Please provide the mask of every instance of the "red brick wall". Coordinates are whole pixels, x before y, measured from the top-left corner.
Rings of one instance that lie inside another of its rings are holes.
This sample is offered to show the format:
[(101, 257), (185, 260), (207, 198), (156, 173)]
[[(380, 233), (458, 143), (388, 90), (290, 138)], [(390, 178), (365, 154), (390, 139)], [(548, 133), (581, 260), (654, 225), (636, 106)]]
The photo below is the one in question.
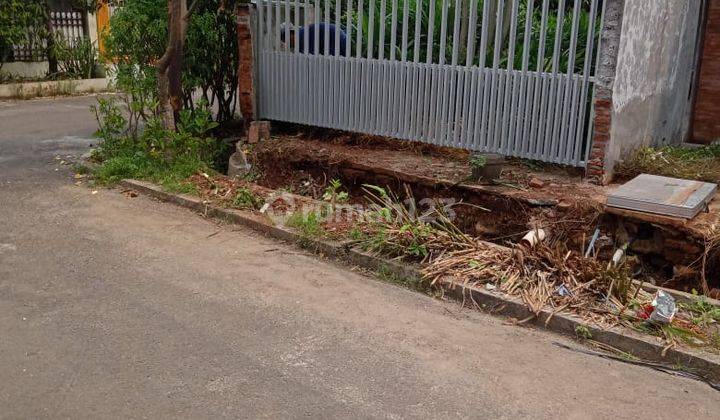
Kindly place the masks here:
[(239, 49), (238, 77), (239, 77), (238, 94), (239, 110), (247, 124), (255, 118), (254, 111), (254, 90), (253, 49), (250, 22), (250, 9), (248, 4), (242, 4), (238, 6), (237, 15), (237, 29)]
[(708, 143), (720, 138), (720, 0), (709, 0), (707, 19), (704, 41), (700, 64), (700, 72), (693, 121), (693, 138), (695, 142)]

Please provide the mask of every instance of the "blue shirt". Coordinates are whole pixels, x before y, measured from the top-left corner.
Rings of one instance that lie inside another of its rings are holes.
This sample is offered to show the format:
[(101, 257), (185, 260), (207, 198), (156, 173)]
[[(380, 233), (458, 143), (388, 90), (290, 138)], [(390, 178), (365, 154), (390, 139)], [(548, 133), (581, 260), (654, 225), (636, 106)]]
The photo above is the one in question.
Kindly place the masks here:
[[(333, 24), (325, 23), (318, 23), (302, 27), (296, 32), (296, 39), (298, 43), (299, 51), (303, 53), (315, 54), (315, 37), (318, 37), (319, 54), (322, 55), (335, 55), (337, 50), (340, 56), (346, 56), (346, 43), (347, 37), (345, 32), (340, 28)], [(327, 54), (325, 54), (325, 38), (327, 32), (329, 38)], [(336, 45), (336, 32), (339, 33), (339, 45)], [(308, 45), (306, 51), (305, 44), (305, 36), (307, 32)]]

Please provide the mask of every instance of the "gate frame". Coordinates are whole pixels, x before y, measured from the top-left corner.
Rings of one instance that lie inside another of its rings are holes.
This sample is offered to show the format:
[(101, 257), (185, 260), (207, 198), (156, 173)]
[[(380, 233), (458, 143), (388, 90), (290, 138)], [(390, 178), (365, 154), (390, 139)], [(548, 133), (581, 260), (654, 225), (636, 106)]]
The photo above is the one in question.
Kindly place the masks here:
[[(597, 50), (597, 59), (592, 96), (590, 115), (585, 172), (586, 180), (595, 184), (606, 185), (611, 181), (612, 169), (607, 166), (614, 163), (607, 162), (606, 153), (611, 145), (612, 139), (610, 135), (613, 105), (613, 88), (616, 72), (618, 53), (622, 31), (625, 0), (604, 0), (604, 12), (600, 18), (602, 23)], [(257, 4), (255, 0), (237, 5), (240, 58), (239, 67), (241, 110), (247, 126), (257, 115), (258, 94), (255, 84), (258, 76), (256, 63), (258, 50), (257, 23)], [(250, 51), (248, 60), (247, 51)]]

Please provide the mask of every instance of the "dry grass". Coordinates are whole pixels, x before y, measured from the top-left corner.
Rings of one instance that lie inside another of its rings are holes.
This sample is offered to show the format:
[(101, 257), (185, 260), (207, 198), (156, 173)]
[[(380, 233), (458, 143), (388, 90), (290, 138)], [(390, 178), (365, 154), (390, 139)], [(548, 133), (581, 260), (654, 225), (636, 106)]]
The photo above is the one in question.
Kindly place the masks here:
[(616, 170), (616, 177), (623, 179), (628, 179), (644, 173), (680, 178), (720, 183), (720, 144), (692, 148), (669, 146), (659, 148), (645, 147), (635, 152), (631, 158), (623, 162)]
[(520, 246), (512, 250), (477, 241), (474, 246), (444, 254), (425, 267), (422, 273), (432, 282), (458, 281), (475, 286), (489, 283), (508, 295), (520, 296), (530, 311), (537, 315), (545, 308), (556, 312), (563, 311), (575, 313), (598, 325), (618, 324), (622, 315), (634, 299), (650, 297), (633, 284), (630, 274), (625, 266), (613, 267), (593, 258), (585, 258), (557, 244), (553, 246), (541, 244), (531, 250)]
[(362, 234), (361, 242), (367, 250), (394, 257), (410, 257), (423, 262), (430, 261), (448, 250), (465, 248), (473, 242), (472, 238), (458, 229), (447, 217), (441, 204), (424, 210), (416, 202), (408, 186), (405, 186), (405, 200), (401, 199), (391, 191), (372, 185), (365, 185), (364, 189), (369, 205), (367, 210), (357, 222), (356, 227)]

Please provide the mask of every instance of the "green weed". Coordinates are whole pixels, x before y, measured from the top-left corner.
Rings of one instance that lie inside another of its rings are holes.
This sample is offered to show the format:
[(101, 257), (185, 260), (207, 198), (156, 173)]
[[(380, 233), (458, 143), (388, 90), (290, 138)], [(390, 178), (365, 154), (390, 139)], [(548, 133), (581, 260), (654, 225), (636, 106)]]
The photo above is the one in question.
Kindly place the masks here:
[(321, 217), (315, 212), (310, 212), (306, 215), (301, 212), (295, 212), (286, 220), (286, 225), (300, 231), (303, 236), (311, 238), (324, 237), (325, 231), (321, 223)]
[(365, 250), (394, 257), (408, 257), (419, 260), (424, 260), (433, 255), (444, 252), (450, 245), (462, 243), (468, 243), (472, 240), (449, 221), (444, 212), (445, 208), (440, 205), (421, 210), (415, 201), (409, 188), (405, 189), (407, 200), (402, 200), (393, 193), (375, 185), (363, 185), (367, 199), (370, 203), (369, 209), (358, 222), (363, 227), (362, 231), (366, 233), (361, 240), (361, 244)]
[(101, 185), (111, 185), (128, 178), (147, 180), (158, 184), (173, 192), (194, 193), (197, 189), (184, 181), (190, 176), (200, 171), (209, 172), (225, 146), (214, 138), (205, 136), (206, 132), (216, 127), (217, 123), (213, 122), (207, 109), (200, 107), (192, 111), (188, 110), (181, 111), (177, 131), (166, 130), (157, 118), (148, 119), (141, 135), (136, 132), (115, 99), (107, 99), (101, 98), (94, 109), (99, 126), (96, 135), (102, 139), (93, 156), (100, 164), (93, 174), (97, 183)]
[(583, 325), (577, 325), (575, 328), (575, 332), (578, 338), (587, 339), (592, 339), (592, 334), (590, 330), (587, 326)]
[(385, 282), (393, 284), (410, 289), (426, 293), (430, 291), (427, 283), (420, 279), (414, 277), (402, 276), (396, 273), (386, 264), (382, 264), (378, 267), (377, 274), (379, 279)]
[(342, 187), (342, 182), (338, 179), (332, 179), (329, 183), (324, 192), (323, 196), (323, 200), (329, 202), (333, 205), (337, 203), (343, 203), (348, 201), (349, 197), (348, 193), (344, 191), (341, 191)]
[(645, 147), (638, 150), (628, 159), (619, 165), (616, 172), (619, 177), (626, 178), (632, 178), (642, 173), (712, 182), (720, 182), (720, 143), (696, 148), (690, 148), (674, 146), (668, 146), (657, 148)]
[(693, 323), (700, 326), (707, 326), (716, 322), (720, 322), (720, 308), (708, 302), (706, 296), (699, 296), (691, 303), (680, 303), (679, 307), (689, 312), (692, 317)]
[(237, 191), (232, 203), (233, 207), (237, 208), (246, 209), (258, 209), (262, 206), (263, 202), (260, 198), (247, 188), (242, 188)]
[(487, 163), (487, 158), (485, 155), (477, 154), (471, 157), (469, 161), (471, 168), (476, 169), (481, 169), (485, 167)]

